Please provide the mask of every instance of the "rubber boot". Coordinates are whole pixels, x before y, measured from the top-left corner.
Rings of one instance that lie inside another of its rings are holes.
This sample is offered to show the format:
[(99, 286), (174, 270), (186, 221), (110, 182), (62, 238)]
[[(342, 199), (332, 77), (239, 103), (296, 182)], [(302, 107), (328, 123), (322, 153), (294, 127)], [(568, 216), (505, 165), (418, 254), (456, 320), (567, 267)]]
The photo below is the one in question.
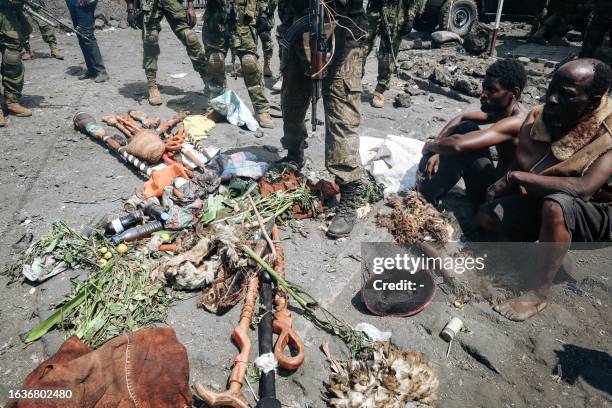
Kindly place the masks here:
[(384, 96), (382, 93), (375, 91), (372, 98), (371, 102), (371, 106), (377, 108), (383, 108), (384, 106)]
[(64, 60), (64, 56), (58, 48), (52, 48), (51, 47), (50, 52), (51, 57), (60, 60)]
[(157, 84), (155, 79), (151, 80), (148, 80), (148, 100), (151, 106), (152, 105), (157, 106), (162, 104), (161, 95)]
[(263, 112), (265, 113), (257, 114), (256, 118), (259, 124), (262, 128), (267, 128), (271, 129), (274, 128), (274, 124), (272, 119), (269, 113), (267, 112)]
[(27, 117), (32, 116), (32, 112), (30, 109), (26, 108), (18, 103), (19, 102), (7, 102), (6, 106), (9, 113), (10, 113), (18, 117)]
[(363, 185), (361, 180), (355, 182), (347, 183), (339, 185), (341, 197), (340, 201), (336, 209), (336, 213), (327, 231), (327, 235), (336, 238), (346, 237), (349, 236), (353, 229), (356, 218), (356, 210), (363, 194)]
[(263, 75), (266, 77), (271, 77), (273, 76), (273, 72), (271, 66), (271, 57), (269, 56), (265, 56), (264, 59)]

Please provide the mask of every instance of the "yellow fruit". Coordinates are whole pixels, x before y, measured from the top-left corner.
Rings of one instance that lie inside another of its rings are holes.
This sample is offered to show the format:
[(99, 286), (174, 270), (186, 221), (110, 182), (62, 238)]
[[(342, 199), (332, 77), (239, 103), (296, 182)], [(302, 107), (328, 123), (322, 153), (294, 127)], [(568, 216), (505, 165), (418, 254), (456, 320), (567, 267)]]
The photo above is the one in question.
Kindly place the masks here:
[(161, 237), (164, 243), (165, 242), (170, 242), (171, 240), (171, 235), (167, 233), (163, 233), (162, 232)]
[(103, 256), (104, 259), (107, 260), (111, 259), (113, 255), (112, 254), (111, 252), (106, 252)]
[(104, 254), (108, 252), (108, 251), (107, 247), (103, 246), (99, 248), (99, 252), (102, 254)]
[(103, 258), (101, 258), (100, 260), (99, 258), (98, 264), (101, 268), (105, 266), (107, 264), (107, 260)]
[(128, 247), (127, 245), (122, 243), (117, 246), (116, 249), (118, 253), (123, 254), (127, 252), (128, 251)]

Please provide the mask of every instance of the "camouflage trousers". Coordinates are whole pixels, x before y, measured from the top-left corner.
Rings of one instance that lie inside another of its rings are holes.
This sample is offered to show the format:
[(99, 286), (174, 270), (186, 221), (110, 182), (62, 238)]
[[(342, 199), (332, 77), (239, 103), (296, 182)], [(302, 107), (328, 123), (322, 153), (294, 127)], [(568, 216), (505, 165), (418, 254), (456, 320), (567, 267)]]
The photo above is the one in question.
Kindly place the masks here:
[(380, 36), (380, 43), (378, 51), (378, 74), (376, 92), (382, 93), (389, 89), (392, 74), (396, 69), (394, 57), (397, 58), (401, 41), (401, 30), (405, 20), (410, 17), (414, 19), (417, 7), (413, 6), (414, 0), (407, 6), (405, 1), (401, 0), (392, 5), (386, 6), (380, 5), (380, 1), (372, 1), (367, 11), (369, 27), (368, 34), (364, 44), (363, 55), (363, 67), (365, 67), (366, 61), (374, 46), (377, 37)]
[[(327, 170), (335, 176), (340, 184), (358, 181), (363, 175), (359, 152), (359, 139), (357, 131), (361, 121), (362, 63), (362, 49), (357, 47), (343, 49), (338, 49), (322, 85), (322, 91), (325, 119), (325, 163)], [(305, 73), (304, 59), (299, 56), (295, 46), (285, 53), (282, 66), (283, 84), (281, 95), (281, 103), (283, 115), (283, 132), (282, 145), (293, 157), (303, 157), (304, 143), (308, 135), (305, 123), (305, 117), (311, 102), (311, 80)]]
[(21, 51), (23, 40), (23, 34), (27, 29), (25, 26), (25, 17), (19, 6), (0, 6), (0, 51), (2, 54), (2, 60), (0, 69), (2, 76), (2, 84), (5, 98), (7, 102), (18, 102), (21, 97), (24, 83), (24, 66), (21, 59)]
[[(51, 49), (54, 49), (58, 48), (58, 45), (54, 27), (45, 22), (39, 20), (35, 18), (32, 18), (33, 23), (37, 25), (41, 33), (43, 40), (48, 44)], [(25, 36), (23, 46), (24, 49), (29, 51), (31, 48), (29, 40), (29, 36)], [(29, 20), (28, 22), (31, 28), (32, 23)]]
[(259, 67), (257, 49), (257, 35), (255, 23), (246, 25), (242, 24), (232, 24), (233, 28), (228, 26), (226, 15), (221, 11), (210, 6), (205, 9), (203, 31), (203, 39), (206, 51), (207, 71), (205, 94), (208, 101), (222, 94), (227, 86), (225, 70), (225, 61), (227, 53), (230, 49), (240, 60), (242, 75), (254, 109), (257, 114), (268, 112), (270, 107), (266, 94), (262, 71)]
[(161, 30), (161, 20), (165, 17), (175, 35), (185, 47), (194, 69), (201, 77), (204, 82), (206, 75), (206, 61), (203, 48), (196, 33), (189, 26), (187, 22), (187, 15), (182, 1), (178, 0), (154, 0), (150, 11), (146, 12), (144, 18), (144, 26), (142, 31), (143, 47), (143, 67), (148, 80), (152, 80), (156, 78), (158, 69), (158, 58), (160, 54), (159, 39), (159, 34)]
[(270, 24), (260, 31), (258, 28), (258, 35), (262, 45), (263, 54), (265, 58), (271, 58), (273, 54), (273, 45), (272, 32), (274, 21), (269, 21), (273, 19), (268, 19)]

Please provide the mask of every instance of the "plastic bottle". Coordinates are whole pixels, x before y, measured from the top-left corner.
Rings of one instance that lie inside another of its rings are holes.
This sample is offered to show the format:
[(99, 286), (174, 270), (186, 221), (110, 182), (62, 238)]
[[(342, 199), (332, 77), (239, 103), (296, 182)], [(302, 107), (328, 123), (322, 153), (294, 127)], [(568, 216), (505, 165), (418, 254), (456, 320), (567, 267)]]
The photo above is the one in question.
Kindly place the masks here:
[(119, 234), (123, 232), (127, 229), (143, 221), (144, 215), (142, 211), (136, 211), (122, 217), (115, 219), (111, 221), (106, 224), (105, 231), (107, 235), (112, 235)]
[(164, 227), (160, 221), (153, 221), (141, 226), (131, 228), (111, 238), (112, 242), (117, 245), (123, 242), (131, 241), (139, 239), (147, 236), (154, 232), (162, 229)]
[(145, 208), (145, 214), (159, 221), (160, 221), (164, 222), (169, 219), (169, 215), (161, 205), (154, 205)]

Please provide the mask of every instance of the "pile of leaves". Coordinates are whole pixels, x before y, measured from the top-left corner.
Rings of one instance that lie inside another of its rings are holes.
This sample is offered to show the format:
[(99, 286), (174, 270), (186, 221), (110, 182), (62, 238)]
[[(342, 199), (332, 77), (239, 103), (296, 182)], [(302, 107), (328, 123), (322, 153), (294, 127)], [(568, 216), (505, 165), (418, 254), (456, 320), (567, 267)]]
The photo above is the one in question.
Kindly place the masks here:
[(76, 335), (83, 342), (94, 348), (115, 336), (164, 321), (171, 299), (162, 285), (151, 282), (146, 269), (144, 255), (140, 253), (119, 254), (109, 245), (107, 250), (114, 255), (102, 268), (96, 262), (99, 256), (99, 247), (107, 245), (101, 232), (96, 231), (89, 237), (84, 236), (62, 222), (56, 222), (47, 236), (34, 244), (30, 257), (53, 254), (54, 259), (60, 259), (67, 263), (71, 269), (78, 269), (88, 273), (85, 280), (73, 279), (71, 292), (57, 305), (55, 312), (32, 331), (25, 342), (35, 341), (54, 327), (59, 326), (67, 336)]
[(447, 243), (449, 239), (449, 225), (447, 221), (440, 212), (424, 199), (422, 195), (417, 192), (409, 192), (404, 198), (394, 194), (388, 197), (387, 202), (394, 209), (391, 213), (378, 215), (377, 220), (378, 224), (388, 229), (393, 235), (397, 242), (404, 244), (412, 244), (423, 241), (433, 241), (443, 244)]

